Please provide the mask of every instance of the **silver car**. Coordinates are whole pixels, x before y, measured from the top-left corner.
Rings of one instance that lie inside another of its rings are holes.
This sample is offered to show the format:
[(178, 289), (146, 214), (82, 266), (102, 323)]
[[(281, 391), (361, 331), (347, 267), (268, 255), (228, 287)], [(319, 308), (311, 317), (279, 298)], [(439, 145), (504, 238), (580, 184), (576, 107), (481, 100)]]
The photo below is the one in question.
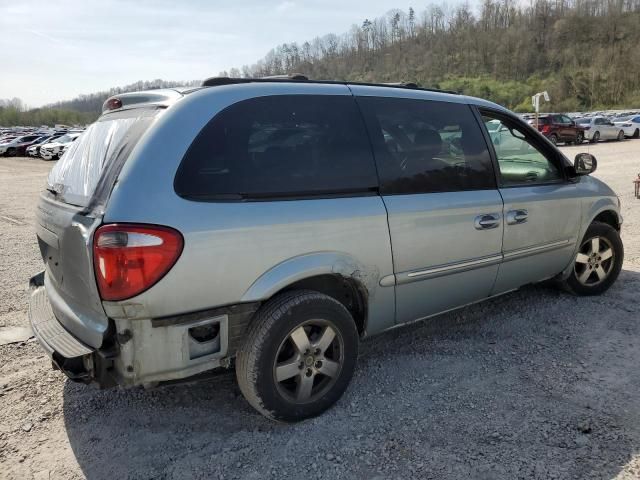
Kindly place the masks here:
[(56, 366), (75, 381), (111, 386), (151, 386), (234, 365), (239, 385), (248, 402), (264, 415), (282, 421), (295, 421), (321, 414), (342, 396), (354, 372), (361, 338), (508, 292), (527, 284), (549, 279), (576, 295), (595, 295), (606, 291), (616, 280), (623, 262), (619, 200), (609, 186), (588, 175), (596, 169), (595, 157), (581, 153), (571, 163), (551, 143), (507, 109), (480, 99), (408, 86), (309, 81), (298, 79), (212, 79), (189, 91), (167, 90), (118, 95), (106, 101), (103, 114), (72, 146), (52, 170), (38, 204), (36, 230), (45, 270), (31, 279), (30, 317), (35, 335)]
[(590, 117), (580, 118), (576, 120), (577, 124), (585, 129), (584, 132), (584, 138), (593, 143), (595, 143), (601, 140), (624, 140), (625, 134), (621, 126), (616, 125), (608, 118), (600, 116), (596, 116), (594, 117)]

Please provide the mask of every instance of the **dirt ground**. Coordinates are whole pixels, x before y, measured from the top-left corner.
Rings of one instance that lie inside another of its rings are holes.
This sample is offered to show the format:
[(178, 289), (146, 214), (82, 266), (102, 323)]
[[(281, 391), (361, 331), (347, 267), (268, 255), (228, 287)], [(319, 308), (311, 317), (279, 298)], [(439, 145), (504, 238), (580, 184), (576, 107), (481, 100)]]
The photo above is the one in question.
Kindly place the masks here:
[[(640, 139), (563, 148), (571, 157), (579, 151), (590, 151), (600, 160), (596, 176), (608, 182), (621, 196), (624, 219), (625, 264), (618, 282), (601, 298), (577, 298), (543, 286), (534, 286), (365, 341), (353, 383), (339, 404), (321, 417), (295, 425), (273, 424), (256, 413), (241, 397), (231, 371), (200, 382), (159, 388), (103, 391), (70, 382), (62, 374), (51, 370), (50, 362), (34, 340), (0, 347), (0, 479), (42, 479), (324, 478), (376, 479), (409, 478), (458, 479), (640, 478), (640, 200), (633, 199), (632, 179), (640, 172)], [(42, 269), (33, 227), (35, 202), (52, 164), (38, 160), (1, 158), (0, 163), (0, 326), (26, 326), (28, 278)]]

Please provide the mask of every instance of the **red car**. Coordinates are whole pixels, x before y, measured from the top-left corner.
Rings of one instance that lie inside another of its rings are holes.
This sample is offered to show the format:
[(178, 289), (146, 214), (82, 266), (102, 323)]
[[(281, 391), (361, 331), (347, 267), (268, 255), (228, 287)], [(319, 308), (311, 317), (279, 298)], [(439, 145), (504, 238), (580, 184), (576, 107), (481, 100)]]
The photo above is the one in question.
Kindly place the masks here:
[[(538, 130), (551, 141), (554, 145), (561, 142), (568, 144), (581, 144), (584, 140), (584, 129), (568, 116), (563, 114), (546, 114), (538, 116)], [(528, 119), (529, 123), (535, 127), (535, 119)]]
[(11, 156), (25, 156), (27, 148), (44, 136), (41, 135), (26, 135), (5, 141), (5, 143), (0, 143), (0, 155)]

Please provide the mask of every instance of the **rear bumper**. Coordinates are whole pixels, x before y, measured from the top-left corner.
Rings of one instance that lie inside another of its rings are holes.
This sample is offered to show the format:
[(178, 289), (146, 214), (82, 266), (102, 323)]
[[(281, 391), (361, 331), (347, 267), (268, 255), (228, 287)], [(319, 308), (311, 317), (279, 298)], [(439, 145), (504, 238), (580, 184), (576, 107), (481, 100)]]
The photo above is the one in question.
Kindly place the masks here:
[(44, 286), (44, 271), (30, 279), (30, 291), (28, 315), (35, 337), (51, 359), (53, 364), (73, 380), (88, 383), (92, 380), (91, 366), (93, 365), (93, 355), (95, 350), (81, 342), (65, 329), (55, 317)]
[[(234, 353), (241, 341), (249, 321), (257, 308), (257, 304), (247, 304), (159, 319), (139, 319), (117, 318), (117, 304), (111, 307), (112, 326), (107, 333), (101, 347), (94, 348), (81, 341), (65, 328), (56, 317), (44, 281), (44, 271), (30, 279), (29, 318), (34, 334), (42, 347), (50, 357), (55, 368), (60, 369), (72, 380), (85, 383), (96, 383), (101, 387), (145, 385), (185, 378), (228, 364), (228, 357)], [(209, 331), (213, 332), (210, 337), (205, 337)]]

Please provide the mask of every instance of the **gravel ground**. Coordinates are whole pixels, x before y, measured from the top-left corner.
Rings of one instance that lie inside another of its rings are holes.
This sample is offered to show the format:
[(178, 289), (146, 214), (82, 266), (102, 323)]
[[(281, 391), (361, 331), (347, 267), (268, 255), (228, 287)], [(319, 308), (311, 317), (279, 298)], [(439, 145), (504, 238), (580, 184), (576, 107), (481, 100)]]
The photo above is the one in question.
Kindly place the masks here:
[[(61, 373), (52, 371), (47, 358), (34, 341), (0, 347), (0, 477), (17, 479), (134, 478), (350, 478), (361, 479), (424, 478), (444, 479), (589, 478), (640, 478), (640, 232), (640, 200), (633, 200), (631, 181), (640, 170), (640, 140), (565, 148), (568, 154), (589, 150), (600, 160), (596, 176), (608, 182), (621, 196), (625, 221), (622, 233), (627, 255), (619, 281), (601, 298), (578, 298), (541, 286), (534, 286), (365, 341), (353, 383), (339, 404), (321, 417), (295, 425), (273, 424), (256, 413), (242, 398), (230, 371), (202, 381), (147, 391), (140, 389), (103, 391), (69, 382)], [(26, 159), (0, 159), (0, 325), (23, 326), (27, 324), (27, 278), (42, 268), (32, 225), (35, 203), (52, 163)]]

